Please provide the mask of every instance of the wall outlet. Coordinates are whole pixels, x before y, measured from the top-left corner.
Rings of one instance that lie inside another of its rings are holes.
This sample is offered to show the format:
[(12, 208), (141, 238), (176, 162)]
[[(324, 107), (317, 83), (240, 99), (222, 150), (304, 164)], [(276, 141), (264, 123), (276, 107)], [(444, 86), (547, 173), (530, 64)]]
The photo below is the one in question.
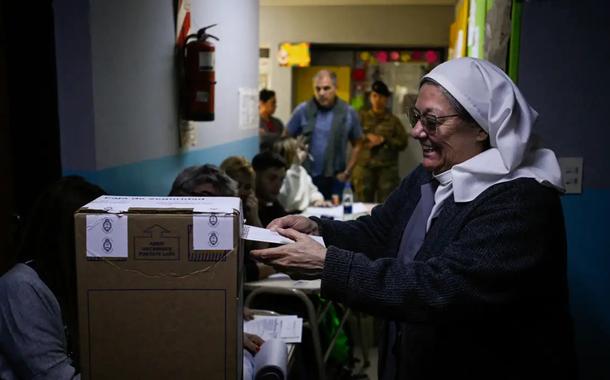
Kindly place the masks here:
[(583, 157), (563, 157), (559, 159), (559, 163), (561, 168), (564, 185), (566, 192), (571, 194), (578, 193), (578, 194), (582, 193), (582, 183), (583, 161)]

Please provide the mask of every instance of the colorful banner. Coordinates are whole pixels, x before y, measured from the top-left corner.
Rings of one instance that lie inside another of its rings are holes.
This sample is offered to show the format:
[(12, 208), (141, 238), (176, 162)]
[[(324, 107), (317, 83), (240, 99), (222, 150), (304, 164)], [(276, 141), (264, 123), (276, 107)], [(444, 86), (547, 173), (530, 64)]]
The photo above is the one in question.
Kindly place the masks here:
[(450, 36), (449, 59), (458, 58), (466, 56), (467, 34), (468, 18), (469, 0), (459, 0), (456, 6), (456, 21), (450, 26)]
[(470, 0), (470, 4), (468, 24), (468, 47), (467, 56), (475, 58), (484, 58), (485, 26), (487, 10), (486, 0)]
[(282, 43), (279, 48), (277, 57), (279, 65), (283, 67), (290, 67), (294, 66), (301, 67), (305, 67), (309, 66), (311, 61), (309, 45), (311, 44), (303, 42), (294, 44), (292, 43)]

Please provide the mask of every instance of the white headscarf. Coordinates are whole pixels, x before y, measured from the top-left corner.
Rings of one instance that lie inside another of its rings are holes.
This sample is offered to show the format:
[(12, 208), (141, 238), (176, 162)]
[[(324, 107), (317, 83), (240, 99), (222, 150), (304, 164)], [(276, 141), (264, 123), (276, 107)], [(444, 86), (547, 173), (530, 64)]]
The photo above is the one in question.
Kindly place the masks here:
[(522, 177), (533, 178), (539, 182), (553, 187), (560, 191), (564, 191), (560, 168), (554, 153), (547, 149), (541, 149), (536, 146), (537, 137), (530, 134), (538, 114), (534, 109), (529, 106), (521, 93), (509, 77), (499, 68), (487, 61), (473, 58), (461, 58), (448, 61), (436, 67), (423, 78), (431, 78), (445, 88), (468, 112), (474, 119), (489, 135), (491, 148), (452, 168), (451, 172), (453, 193), (456, 202), (470, 202), (492, 185)]

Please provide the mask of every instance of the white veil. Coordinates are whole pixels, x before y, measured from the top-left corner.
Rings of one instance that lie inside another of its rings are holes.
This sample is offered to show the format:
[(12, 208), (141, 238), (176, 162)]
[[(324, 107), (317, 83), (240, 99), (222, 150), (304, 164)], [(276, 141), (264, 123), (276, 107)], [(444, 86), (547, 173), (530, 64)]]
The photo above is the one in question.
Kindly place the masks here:
[(538, 115), (536, 111), (530, 107), (517, 87), (503, 71), (488, 61), (471, 58), (461, 58), (448, 61), (436, 67), (423, 78), (431, 78), (445, 88), (468, 112), (489, 135), (491, 148), (451, 168), (453, 193), (456, 202), (469, 202), (492, 185), (524, 177), (533, 178), (542, 183), (563, 191), (563, 185), (560, 168), (554, 153), (550, 150), (537, 148), (537, 138), (530, 133)]

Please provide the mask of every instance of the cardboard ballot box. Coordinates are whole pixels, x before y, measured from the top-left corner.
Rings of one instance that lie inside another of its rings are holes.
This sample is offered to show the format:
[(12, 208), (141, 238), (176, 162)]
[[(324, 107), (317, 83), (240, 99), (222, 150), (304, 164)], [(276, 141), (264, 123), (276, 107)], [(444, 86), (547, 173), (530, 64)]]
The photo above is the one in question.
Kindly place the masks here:
[(81, 366), (84, 379), (242, 379), (242, 290), (241, 204), (239, 198), (205, 197), (129, 197), (103, 196), (84, 206), (75, 215), (76, 248)]

